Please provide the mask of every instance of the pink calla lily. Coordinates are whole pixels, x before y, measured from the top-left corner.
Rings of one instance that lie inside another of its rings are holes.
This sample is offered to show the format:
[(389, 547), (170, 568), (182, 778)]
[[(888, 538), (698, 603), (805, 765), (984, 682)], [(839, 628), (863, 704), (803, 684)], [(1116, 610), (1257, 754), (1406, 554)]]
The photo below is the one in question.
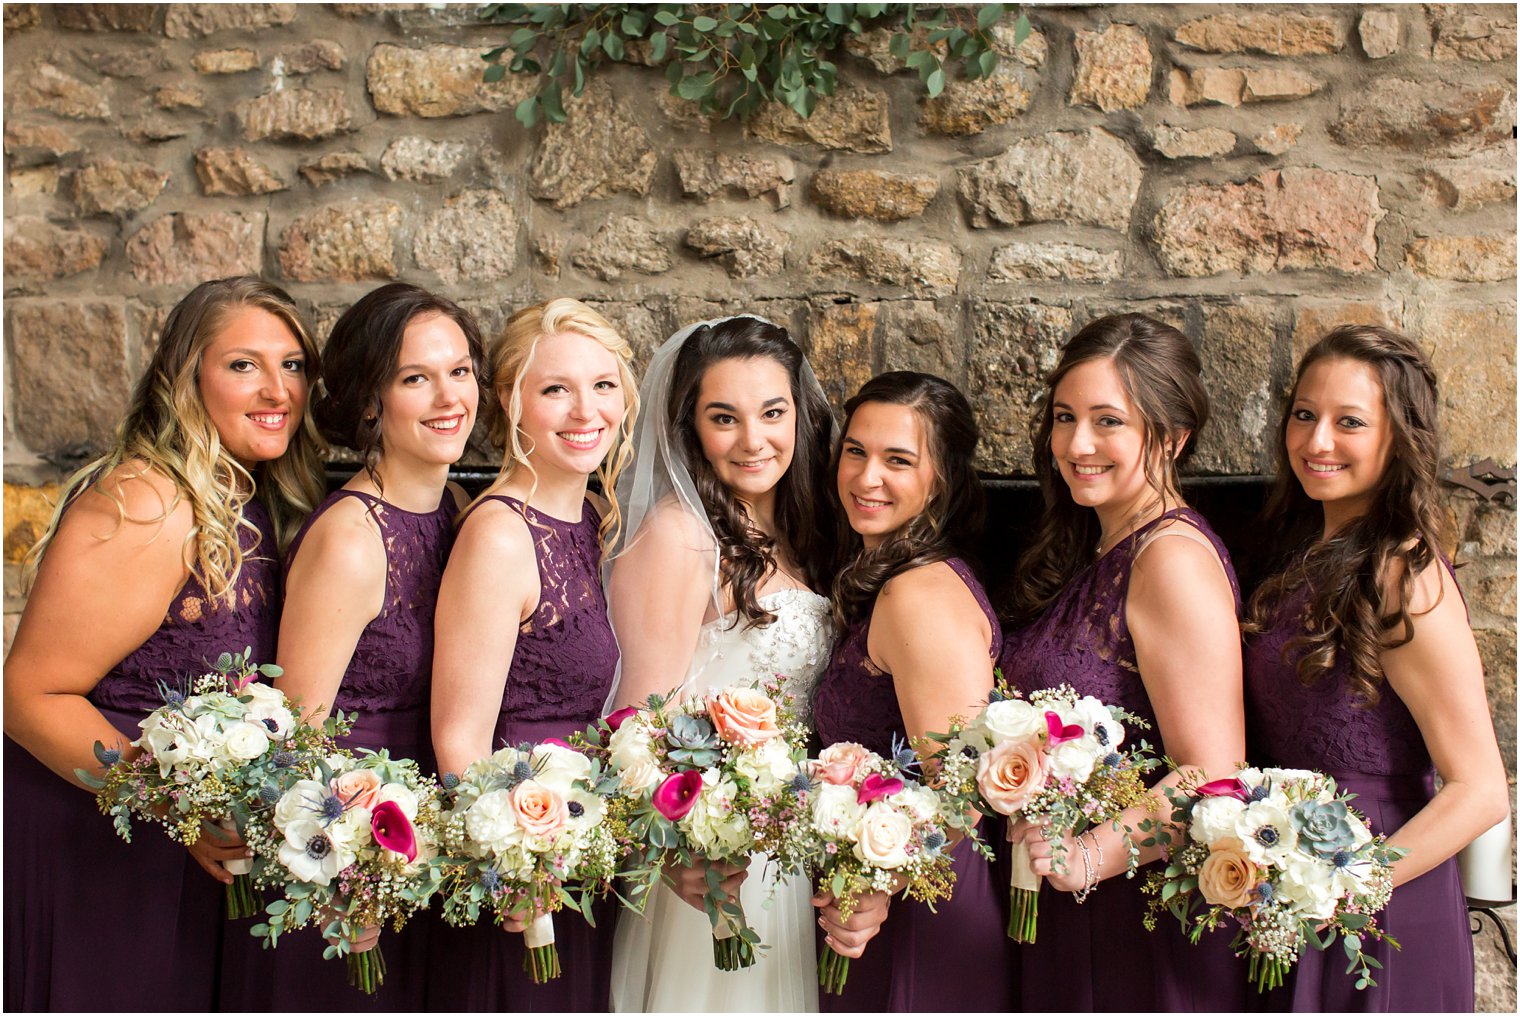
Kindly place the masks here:
[(375, 806), (371, 813), (372, 823), (372, 833), (376, 842), (384, 848), (404, 856), (409, 863), (415, 861), (418, 852), (415, 831), (410, 821), (397, 803), (393, 801), (384, 801)]
[(626, 720), (635, 715), (637, 711), (636, 707), (629, 706), (614, 711), (603, 718), (603, 722), (607, 729), (603, 737), (603, 744), (611, 734), (616, 732)]
[(542, 743), (561, 747), (572, 750), (577, 750), (568, 742), (562, 739), (555, 737), (544, 738)]
[(1212, 781), (1199, 786), (1195, 792), (1200, 797), (1228, 796), (1244, 802), (1249, 800), (1250, 791), (1236, 776)]
[(1059, 716), (1053, 711), (1045, 711), (1048, 735), (1048, 745), (1051, 747), (1080, 738), (1085, 734), (1084, 728), (1077, 724), (1063, 725)]
[(895, 778), (885, 778), (875, 772), (864, 777), (857, 791), (857, 802), (862, 805), (894, 795), (903, 789), (903, 780)]
[(701, 773), (694, 769), (668, 776), (652, 794), (651, 801), (654, 808), (664, 817), (673, 822), (679, 821), (694, 807), (702, 789), (703, 782)]

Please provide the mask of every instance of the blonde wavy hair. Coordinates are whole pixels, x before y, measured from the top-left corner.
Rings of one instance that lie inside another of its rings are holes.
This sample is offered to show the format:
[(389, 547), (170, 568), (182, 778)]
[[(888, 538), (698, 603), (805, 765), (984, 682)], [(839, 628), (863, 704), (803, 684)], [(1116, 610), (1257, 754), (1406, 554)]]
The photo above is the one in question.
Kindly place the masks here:
[(610, 507), (600, 522), (599, 537), (604, 551), (615, 544), (621, 525), (621, 513), (615, 490), (618, 477), (632, 459), (632, 433), (639, 409), (637, 382), (631, 368), (633, 352), (629, 343), (604, 316), (580, 301), (560, 297), (520, 309), (508, 319), (501, 335), (491, 344), (490, 359), (497, 397), (488, 418), (490, 440), (503, 452), (503, 465), (491, 489), (497, 488), (525, 469), (533, 478), (533, 489), (538, 482), (529, 460), (533, 448), (524, 446), (524, 436), (519, 426), (523, 414), (521, 382), (542, 337), (563, 333), (573, 333), (592, 338), (614, 354), (625, 397), (626, 413), (610, 450), (595, 473)]
[[(240, 276), (201, 283), (172, 309), (149, 365), (134, 387), (127, 413), (116, 430), (110, 450), (69, 477), (47, 529), (27, 555), (23, 573), (28, 587), (69, 503), (91, 485), (116, 505), (118, 527), (102, 539), (108, 539), (126, 522), (149, 524), (163, 522), (182, 500), (191, 503), (194, 523), (184, 539), (184, 562), (213, 600), (233, 607), (234, 588), (245, 557), (238, 530), (259, 531), (242, 513), (246, 504), (255, 497), (266, 506), (273, 521), (278, 545), (274, 552), (281, 553), (324, 493), (322, 462), (325, 447), (307, 413), (283, 456), (248, 470), (226, 451), (204, 405), (199, 386), (203, 354), (236, 313), (246, 308), (259, 308), (282, 320), (302, 347), (308, 381), (317, 378), (321, 358), (301, 313), (287, 292), (256, 277)], [(128, 466), (127, 479), (156, 470), (174, 481), (175, 494), (155, 518), (130, 518), (121, 495), (104, 481), (122, 465)]]

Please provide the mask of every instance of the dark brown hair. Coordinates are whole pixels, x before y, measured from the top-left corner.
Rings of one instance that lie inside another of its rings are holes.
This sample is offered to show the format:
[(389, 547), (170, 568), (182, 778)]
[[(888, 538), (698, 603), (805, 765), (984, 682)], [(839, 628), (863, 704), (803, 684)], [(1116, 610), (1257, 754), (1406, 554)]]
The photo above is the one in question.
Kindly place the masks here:
[(833, 523), (828, 502), (817, 494), (826, 487), (832, 425), (829, 407), (815, 386), (802, 384), (806, 358), (784, 328), (754, 317), (738, 316), (695, 330), (686, 340), (676, 357), (667, 410), (680, 453), (718, 540), (721, 576), (733, 593), (735, 608), (748, 625), (767, 625), (776, 617), (759, 606), (756, 589), (773, 567), (777, 540), (755, 529), (745, 508), (716, 476), (703, 453), (695, 424), (698, 398), (703, 378), (712, 365), (725, 360), (773, 360), (786, 370), (790, 384), (796, 432), (792, 462), (776, 486), (774, 524), (794, 562), (803, 569), (810, 587), (824, 589), (832, 576), (834, 558)]
[(833, 582), (835, 619), (842, 627), (868, 613), (883, 584), (897, 574), (968, 552), (979, 541), (987, 514), (984, 490), (973, 464), (979, 434), (975, 416), (965, 396), (950, 382), (931, 374), (894, 370), (869, 380), (845, 405), (845, 425), (831, 462), (833, 498), (838, 499), (837, 478), (844, 437), (856, 411), (868, 402), (906, 406), (916, 413), (924, 425), (928, 445), (927, 454), (935, 472), (934, 488), (922, 512), (871, 549), (866, 549), (840, 512), (841, 547), (857, 552)]
[[(1305, 609), (1306, 632), (1285, 644), (1283, 658), (1298, 654), (1297, 675), (1306, 684), (1319, 680), (1346, 659), (1349, 686), (1369, 706), (1377, 702), (1384, 673), (1378, 657), (1382, 651), (1409, 643), (1415, 631), (1409, 606), (1415, 577), (1435, 560), (1444, 526), (1437, 496), (1439, 454), (1437, 378), (1428, 358), (1412, 339), (1377, 325), (1342, 325), (1331, 330), (1302, 356), (1277, 432), (1277, 477), (1264, 514), (1263, 532), (1286, 534), (1274, 572), (1252, 596), (1247, 631), (1260, 633), (1289, 594), (1306, 586), (1310, 593)], [(1366, 364), (1378, 378), (1392, 441), (1389, 463), (1371, 493), (1369, 510), (1323, 540), (1323, 507), (1306, 495), (1291, 468), (1285, 433), (1293, 412), (1293, 397), (1307, 369), (1316, 362), (1338, 359)], [(1398, 587), (1388, 596), (1384, 583), (1394, 561), (1403, 565)]]
[(334, 325), (323, 353), (322, 376), (323, 390), (313, 403), (312, 416), (325, 439), (359, 453), (364, 468), (379, 490), (382, 482), (374, 469), (382, 454), (381, 437), (382, 395), (398, 366), (404, 334), (409, 323), (421, 314), (439, 313), (454, 321), (465, 335), (474, 373), (481, 390), (483, 404), (490, 394), (489, 372), (479, 327), (471, 314), (448, 299), (407, 283), (390, 283), (371, 291), (349, 308)]
[[(1005, 617), (1010, 626), (1023, 626), (1039, 615), (1082, 568), (1089, 564), (1102, 531), (1096, 513), (1076, 503), (1051, 454), (1055, 390), (1063, 378), (1078, 365), (1103, 358), (1111, 361), (1143, 428), (1142, 463), (1148, 485), (1161, 495), (1163, 510), (1178, 496), (1177, 470), (1192, 455), (1198, 434), (1209, 419), (1210, 402), (1202, 382), (1200, 360), (1186, 337), (1174, 327), (1141, 314), (1132, 313), (1102, 317), (1089, 323), (1068, 341), (1057, 366), (1048, 377), (1040, 410), (1030, 422), (1034, 464), (1045, 507), (1034, 540), (1016, 568), (1017, 579)], [(1183, 442), (1174, 456), (1165, 450), (1181, 437)]]

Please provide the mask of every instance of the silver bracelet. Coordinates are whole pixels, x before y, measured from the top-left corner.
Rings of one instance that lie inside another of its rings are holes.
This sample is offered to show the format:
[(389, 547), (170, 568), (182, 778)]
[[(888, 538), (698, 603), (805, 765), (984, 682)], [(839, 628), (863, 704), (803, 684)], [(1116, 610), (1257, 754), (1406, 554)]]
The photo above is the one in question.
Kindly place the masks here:
[(1090, 894), (1097, 883), (1088, 847), (1079, 835), (1075, 841), (1081, 850), (1084, 862), (1084, 883), (1081, 889), (1073, 892), (1074, 899), (1080, 906)]
[(1104, 854), (1102, 848), (1095, 831), (1089, 830), (1086, 835), (1091, 837), (1093, 847), (1097, 852), (1097, 876), (1095, 879), (1095, 884), (1102, 879), (1101, 871), (1104, 861)]

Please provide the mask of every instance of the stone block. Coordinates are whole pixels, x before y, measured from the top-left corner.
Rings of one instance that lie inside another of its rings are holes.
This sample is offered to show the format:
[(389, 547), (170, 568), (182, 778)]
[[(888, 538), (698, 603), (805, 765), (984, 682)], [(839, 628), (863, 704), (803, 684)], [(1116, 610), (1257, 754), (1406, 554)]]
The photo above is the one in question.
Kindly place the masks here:
[(832, 408), (841, 413), (844, 402), (875, 374), (875, 333), (878, 305), (853, 302), (839, 304), (827, 296), (810, 300), (805, 345), (809, 361), (823, 386)]
[(616, 280), (626, 271), (636, 271), (646, 275), (661, 274), (673, 267), (673, 259), (666, 240), (659, 230), (644, 219), (627, 215), (617, 215), (607, 219), (588, 242), (571, 257), (571, 264), (605, 281)]
[(517, 261), (518, 221), (512, 206), (498, 191), (480, 189), (466, 191), (448, 200), (443, 209), (429, 216), (415, 239), (414, 256), (419, 266), (434, 272), (449, 286), (462, 281), (484, 282), (508, 278), (515, 269)]
[(936, 240), (860, 237), (847, 239), (826, 240), (815, 249), (807, 264), (808, 272), (832, 277), (854, 279), (878, 285), (904, 288), (916, 295), (935, 297), (954, 294), (959, 281), (962, 260), (960, 252), (953, 245)]
[(160, 172), (150, 164), (142, 162), (124, 162), (103, 157), (82, 167), (71, 175), (73, 199), (83, 215), (117, 215), (138, 211), (153, 203), (171, 179), (169, 174)]
[(1272, 364), (1279, 324), (1276, 300), (1247, 299), (1230, 304), (1203, 307), (1203, 337), (1197, 344), (1206, 388), (1216, 409), (1198, 440), (1191, 466), (1198, 471), (1229, 474), (1270, 473), (1275, 452), (1272, 442), (1277, 419)]
[(889, 300), (876, 304), (883, 371), (910, 370), (935, 374), (960, 385), (964, 379), (967, 341), (959, 325), (958, 307), (951, 301), (943, 301), (944, 307), (930, 300)]
[(72, 30), (92, 32), (116, 31), (121, 32), (140, 32), (150, 30), (153, 26), (156, 13), (161, 5), (155, 4), (116, 3), (102, 4), (65, 4), (51, 4), (55, 22), (61, 28)]
[(38, 61), (6, 82), (6, 121), (20, 111), (40, 110), (71, 119), (92, 120), (107, 120), (111, 115), (111, 105), (104, 87), (90, 85), (44, 60)]
[(1144, 31), (1134, 25), (1112, 24), (1102, 31), (1077, 31), (1075, 41), (1077, 64), (1068, 104), (1096, 106), (1105, 113), (1141, 107), (1148, 97), (1152, 71), (1152, 56)]
[(5, 37), (39, 27), (41, 23), (41, 3), (4, 3), (3, 8), (3, 32)]
[(184, 212), (161, 216), (137, 231), (126, 243), (126, 255), (135, 280), (146, 285), (191, 286), (204, 280), (244, 274), (262, 275), (266, 214), (251, 212), (220, 212), (200, 213)]
[(1174, 105), (1191, 106), (1214, 104), (1235, 107), (1248, 103), (1290, 100), (1309, 96), (1324, 87), (1324, 81), (1293, 67), (1267, 67), (1220, 68), (1206, 67), (1191, 69), (1176, 67), (1172, 69), (1169, 86), (1169, 99)]
[(139, 79), (160, 71), (173, 69), (173, 64), (168, 57), (166, 49), (161, 43), (150, 46), (128, 49), (105, 48), (85, 50), (80, 56), (81, 61), (92, 67), (101, 74), (109, 77), (125, 79)]
[(374, 46), (366, 65), (367, 88), (377, 111), (391, 115), (431, 118), (461, 116), (482, 112), (509, 110), (536, 92), (536, 76), (509, 74), (497, 83), (484, 82), (480, 47), (443, 45), (414, 48), (384, 43)]
[(1348, 25), (1334, 14), (1304, 13), (1278, 13), (1274, 11), (1254, 11), (1249, 13), (1218, 14), (1188, 21), (1180, 26), (1173, 35), (1176, 41), (1193, 49), (1214, 53), (1233, 53), (1254, 52), (1280, 56), (1320, 55), (1338, 53), (1346, 46)]
[(63, 156), (82, 151), (83, 145), (60, 128), (54, 126), (16, 122), (7, 116), (4, 127), (4, 152), (12, 167), (28, 166), (57, 161)]
[(810, 182), (810, 196), (814, 202), (832, 214), (848, 218), (868, 218), (884, 222), (898, 221), (920, 216), (939, 191), (939, 181), (934, 176), (926, 174), (901, 174), (868, 169), (850, 170), (826, 168), (815, 173)]
[(564, 239), (559, 233), (540, 232), (533, 233), (532, 240), (533, 252), (540, 268), (550, 278), (558, 278), (560, 274), (560, 263), (564, 250)]
[(1014, 121), (1030, 108), (1039, 82), (1036, 71), (1004, 59), (985, 79), (951, 79), (940, 96), (920, 98), (919, 126), (923, 131), (955, 137), (979, 134), (990, 128)]
[(1157, 254), (1165, 270), (1176, 276), (1204, 276), (1229, 271), (1245, 274), (1301, 269), (1333, 269), (1350, 274), (1376, 270), (1376, 226), (1385, 213), (1378, 202), (1378, 189), (1374, 178), (1324, 170), (1292, 168), (1265, 172), (1242, 183), (1186, 185), (1170, 191), (1153, 223)]
[(1387, 76), (1367, 81), (1362, 87), (1345, 93), (1338, 115), (1328, 127), (1331, 138), (1348, 147), (1416, 152), (1425, 157), (1438, 154), (1460, 155), (1513, 140), (1515, 101), (1513, 86), (1495, 81), (1465, 84)]
[(372, 173), (367, 157), (356, 151), (342, 151), (327, 154), (313, 160), (302, 163), (299, 169), (300, 174), (314, 187), (320, 187), (343, 177), (357, 173)]
[(1515, 464), (1516, 315), (1514, 305), (1489, 303), (1478, 305), (1439, 304), (1422, 308), (1414, 335), (1430, 353), (1440, 384), (1443, 457), (1448, 464), (1461, 466), (1489, 457), (1506, 464)]
[(6, 218), (4, 229), (4, 265), (7, 288), (17, 282), (46, 282), (93, 269), (99, 265), (109, 247), (109, 239), (80, 229), (60, 227), (40, 218)]
[(433, 140), (415, 135), (396, 139), (387, 147), (380, 160), (382, 170), (390, 180), (403, 179), (420, 182), (435, 182), (448, 178), (470, 153), (470, 146), (464, 142)]
[(1066, 242), (1024, 242), (1020, 241), (997, 248), (993, 254), (987, 277), (990, 282), (1007, 282), (1031, 280), (1066, 280), (1076, 282), (1096, 282), (1113, 281), (1121, 276), (1123, 251), (1105, 251)]
[(349, 282), (370, 279), (393, 279), (398, 275), (394, 257), (395, 244), (402, 219), (401, 208), (392, 201), (374, 200), (325, 207), (297, 219), (282, 231), (279, 254), (281, 270), (286, 278), (296, 282), (341, 281)]
[(19, 566), (26, 554), (46, 530), (58, 502), (60, 491), (58, 483), (36, 486), (8, 483), (3, 484), (3, 513), (4, 523), (3, 554), (5, 565), (5, 606), (7, 611), (20, 606), (16, 601), (21, 600)]
[(1252, 144), (1262, 152), (1274, 155), (1280, 155), (1285, 153), (1296, 145), (1303, 130), (1303, 124), (1290, 122), (1273, 125), (1252, 138)]
[(57, 194), (61, 173), (60, 168), (55, 165), (13, 168), (6, 176), (7, 191), (11, 200), (52, 195)]
[(287, 183), (245, 149), (235, 148), (205, 147), (195, 151), (195, 170), (203, 192), (206, 196), (249, 196), (276, 192), (287, 189)]
[(196, 53), (191, 59), (191, 66), (199, 73), (205, 75), (224, 75), (241, 73), (257, 69), (260, 65), (258, 54), (252, 49), (239, 47), (226, 49), (206, 50)]
[(315, 141), (353, 130), (352, 115), (345, 91), (340, 88), (319, 89), (291, 88), (264, 94), (254, 99), (239, 101), (236, 112), (244, 139), (251, 142), (269, 140)]
[(1513, 65), (1517, 51), (1516, 17), (1514, 8), (1501, 5), (1473, 4), (1432, 4), (1426, 6), (1426, 17), (1434, 40), (1431, 55), (1434, 60), (1501, 61)]
[(1294, 310), (1289, 371), (1289, 381), (1303, 354), (1334, 327), (1347, 324), (1376, 325), (1399, 331), (1403, 330), (1403, 311), (1400, 306), (1386, 303), (1329, 298), (1305, 298), (1295, 303)]
[(1246, 103), (1289, 100), (1303, 98), (1320, 91), (1326, 84), (1323, 80), (1290, 67), (1268, 67), (1264, 68), (1246, 68), (1244, 72), (1244, 87), (1241, 99)]
[(119, 128), (121, 135), (136, 145), (156, 144), (184, 137), (190, 133), (189, 129), (181, 123), (156, 115), (136, 117), (123, 122)]
[(783, 156), (770, 157), (715, 152), (709, 149), (679, 149), (671, 154), (684, 197), (706, 201), (723, 194), (742, 194), (750, 199), (769, 194), (774, 206), (778, 209), (789, 205), (791, 187), (795, 179), (795, 169), (792, 160)]
[(1427, 160), (1422, 171), (1422, 196), (1430, 203), (1460, 212), (1514, 199), (1516, 195), (1516, 169), (1515, 144), (1511, 143), (1462, 159), (1441, 161)]
[(1138, 193), (1143, 170), (1141, 162), (1126, 143), (1104, 129), (1094, 127), (1079, 131), (1056, 131), (1017, 142), (1000, 155), (959, 170), (960, 194), (974, 228), (1044, 221), (1069, 221), (1126, 230)]
[(1151, 141), (1156, 150), (1168, 159), (1216, 157), (1230, 153), (1235, 147), (1236, 137), (1232, 131), (1216, 127), (1192, 128), (1163, 124), (1153, 128)]
[(323, 39), (282, 48), (276, 57), (286, 74), (305, 75), (325, 70), (341, 70), (346, 64), (347, 55), (343, 46), (338, 42)]
[(607, 301), (588, 299), (586, 303), (604, 316), (631, 345), (634, 353), (633, 369), (636, 376), (642, 377), (651, 357), (660, 344), (668, 337), (668, 329), (651, 308), (642, 303), (630, 301)]
[(1405, 263), (1416, 274), (1430, 278), (1469, 282), (1492, 282), (1516, 278), (1516, 243), (1514, 233), (1507, 236), (1431, 236), (1416, 238), (1405, 250)]
[(782, 145), (814, 144), (827, 149), (871, 153), (892, 151), (888, 96), (884, 91), (842, 84), (833, 96), (820, 96), (811, 118), (804, 119), (782, 103), (774, 102), (762, 107), (745, 125), (746, 136)]
[(647, 134), (621, 103), (616, 102), (609, 84), (593, 80), (581, 97), (566, 100), (567, 121), (548, 124), (543, 138), (530, 166), (529, 194), (559, 209), (569, 208), (589, 198), (603, 198), (617, 192), (643, 196), (648, 193), (658, 159)]
[(26, 378), (26, 384), (13, 384), (7, 409), (13, 431), (34, 452), (62, 452), (93, 456), (106, 447), (125, 408), (131, 381), (126, 368), (126, 324), (124, 304), (119, 299), (74, 301), (41, 299), (9, 301), (8, 372), (12, 378)]
[(976, 393), (976, 408), (981, 434), (977, 459), (978, 468), (995, 475), (1033, 474), (1028, 421), (1038, 411), (1044, 376), (1053, 370), (1074, 324), (1070, 308), (1041, 304), (979, 299), (972, 299), (968, 318), (974, 325), (967, 376), (967, 390)]
[[(1516, 633), (1512, 627), (1474, 631), (1474, 635), (1484, 667), (1486, 688), (1494, 722), (1495, 732), (1511, 783), (1515, 780), (1516, 711)], [(1514, 993), (1515, 967), (1509, 965), (1509, 995)], [(1501, 1006), (1495, 1006), (1491, 1011), (1503, 1011)], [(1490, 945), (1497, 950), (1497, 942)]]
[(685, 244), (706, 259), (715, 259), (732, 278), (763, 277), (777, 275), (783, 270), (785, 254), (790, 241), (789, 235), (763, 220), (751, 217), (712, 217), (695, 222), (685, 236)]
[(183, 109), (201, 109), (205, 107), (206, 97), (204, 90), (196, 87), (169, 85), (157, 89), (154, 94), (154, 101), (159, 108), (168, 110)]
[(1359, 19), (1358, 28), (1360, 42), (1363, 51), (1370, 59), (1382, 59), (1394, 55), (1399, 49), (1402, 24), (1396, 11), (1380, 10), (1365, 11)]
[(163, 31), (171, 39), (198, 38), (229, 30), (252, 32), (288, 24), (296, 18), (298, 5), (293, 3), (198, 3), (194, 4), (169, 4)]

